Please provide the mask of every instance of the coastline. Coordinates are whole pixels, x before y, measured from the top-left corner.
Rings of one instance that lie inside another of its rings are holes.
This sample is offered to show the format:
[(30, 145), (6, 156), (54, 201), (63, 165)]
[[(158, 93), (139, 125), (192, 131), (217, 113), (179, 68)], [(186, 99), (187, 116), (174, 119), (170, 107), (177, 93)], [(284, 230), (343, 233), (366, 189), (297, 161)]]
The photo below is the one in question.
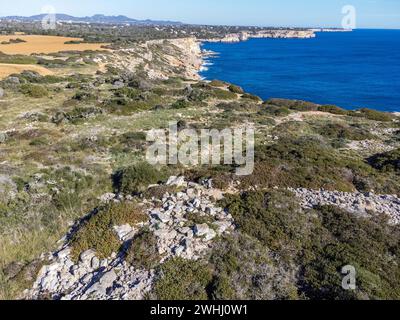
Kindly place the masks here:
[[(273, 48), (274, 52), (268, 59), (278, 59), (278, 66), (271, 65), (266, 69), (271, 71), (270, 77), (266, 76), (266, 82), (264, 87), (261, 85), (263, 78), (255, 68), (254, 63), (249, 62), (250, 69), (247, 71), (255, 72), (256, 80), (252, 82), (253, 76), (249, 73), (245, 76), (243, 72), (237, 71), (241, 64), (239, 60), (235, 58), (238, 50), (245, 52), (246, 47), (253, 52), (258, 52), (253, 46), (264, 46), (261, 41), (237, 46), (230, 49), (229, 42), (219, 42), (203, 40), (201, 44), (203, 51), (203, 56), (204, 62), (199, 72), (202, 80), (210, 81), (217, 79), (236, 84), (241, 86), (251, 93), (260, 96), (264, 99), (272, 98), (271, 97), (310, 101), (322, 105), (336, 105), (344, 108), (348, 110), (356, 110), (366, 108), (379, 111), (383, 111), (395, 114), (400, 113), (400, 106), (396, 97), (398, 95), (388, 95), (387, 100), (380, 100), (377, 95), (368, 94), (364, 85), (352, 80), (348, 83), (338, 82), (333, 70), (323, 62), (319, 62), (314, 59), (303, 59), (303, 65), (313, 64), (316, 70), (327, 70), (326, 75), (321, 79), (313, 79), (317, 82), (329, 83), (327, 81), (332, 81), (334, 88), (330, 89), (316, 87), (315, 95), (311, 83), (309, 87), (303, 85), (297, 81), (297, 87), (290, 91), (291, 87), (290, 84), (280, 80), (275, 84), (270, 78), (275, 75), (276, 77), (294, 75), (284, 68), (278, 69), (282, 60), (289, 61), (290, 65), (296, 68), (299, 63), (292, 59), (289, 50), (291, 43), (282, 42), (285, 57), (279, 56), (279, 45), (274, 45), (272, 41), (264, 47), (268, 48)], [(349, 42), (354, 41), (360, 45), (363, 45), (364, 39), (374, 39), (370, 36), (346, 35), (331, 35), (325, 34), (318, 43), (326, 45), (333, 41), (339, 44), (343, 42)], [(369, 69), (365, 66), (363, 73), (363, 78), (372, 86), (379, 85), (371, 76), (371, 72), (365, 71)], [(298, 53), (302, 57), (309, 46), (307, 42), (297, 41), (293, 46), (301, 48)], [(324, 30), (320, 32), (332, 33), (336, 31), (342, 33), (348, 33), (351, 31), (345, 30)], [(387, 87), (380, 89), (389, 92), (393, 91), (392, 86), (387, 83)], [(240, 56), (246, 61), (252, 57), (241, 52)], [(350, 88), (355, 88), (351, 95), (346, 96), (341, 92), (347, 92)], [(327, 51), (318, 49), (313, 54), (320, 52), (322, 58)], [(227, 54), (232, 65), (232, 70), (227, 65), (226, 58)], [(300, 67), (292, 71), (299, 70), (299, 75), (304, 74), (305, 69)], [(386, 68), (380, 65), (382, 72), (382, 81), (386, 81), (383, 73)], [(281, 85), (282, 89), (272, 90), (266, 89)], [(355, 60), (351, 58), (350, 62), (346, 64), (350, 68)], [(263, 58), (259, 53), (255, 59), (258, 61)], [(295, 91), (296, 88), (305, 91), (304, 95), (299, 91)], [(229, 50), (235, 50), (235, 54), (230, 55)], [(310, 47), (317, 47), (314, 40)], [(333, 56), (328, 52), (327, 57)], [(262, 60), (259, 64), (264, 67)], [(343, 67), (339, 67), (343, 72)], [(247, 61), (242, 63), (246, 65)], [(212, 68), (215, 63), (215, 69)], [(220, 61), (216, 58), (220, 57)], [(334, 57), (333, 61), (337, 61)], [(387, 70), (385, 74), (389, 74)]]

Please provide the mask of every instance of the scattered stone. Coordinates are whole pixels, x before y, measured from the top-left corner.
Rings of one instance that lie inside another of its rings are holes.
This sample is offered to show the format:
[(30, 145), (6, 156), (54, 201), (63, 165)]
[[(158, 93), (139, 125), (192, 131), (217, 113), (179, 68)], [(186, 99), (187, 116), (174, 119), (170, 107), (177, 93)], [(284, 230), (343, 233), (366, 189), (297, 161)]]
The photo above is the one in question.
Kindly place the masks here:
[[(142, 201), (149, 217), (149, 223), (145, 225), (156, 238), (156, 249), (161, 256), (160, 264), (173, 257), (179, 257), (190, 260), (197, 260), (205, 255), (210, 248), (210, 243), (214, 238), (234, 229), (233, 219), (231, 215), (225, 213), (222, 208), (216, 207), (207, 187), (192, 182), (186, 183), (184, 176), (168, 178), (168, 184), (172, 186), (178, 186), (183, 189), (175, 194), (166, 193), (161, 201), (156, 199)], [(55, 254), (50, 256), (51, 262), (41, 270), (32, 288), (27, 294), (27, 298), (32, 299), (38, 298), (44, 293), (54, 299), (78, 300), (89, 299), (143, 299), (146, 293), (150, 291), (156, 274), (151, 270), (137, 270), (124, 261), (125, 257), (114, 253), (106, 259), (99, 260), (94, 250), (88, 250), (80, 254), (79, 263), (74, 263), (71, 258), (67, 240), (65, 238), (61, 243), (61, 247)], [(123, 244), (129, 244), (139, 230), (126, 224), (112, 227)], [(190, 217), (186, 217), (186, 212), (210, 219), (210, 226), (206, 224), (194, 224)], [(124, 202), (125, 196), (112, 194), (106, 194), (100, 198), (106, 202), (118, 199)]]
[(310, 190), (302, 188), (297, 189), (288, 189), (291, 191), (300, 199), (302, 208), (312, 208), (323, 205), (333, 205), (352, 213), (362, 216), (369, 216), (372, 211), (379, 214), (385, 214), (389, 216), (391, 224), (400, 224), (400, 198), (394, 195), (377, 195), (373, 193), (349, 193), (336, 191), (316, 190)]

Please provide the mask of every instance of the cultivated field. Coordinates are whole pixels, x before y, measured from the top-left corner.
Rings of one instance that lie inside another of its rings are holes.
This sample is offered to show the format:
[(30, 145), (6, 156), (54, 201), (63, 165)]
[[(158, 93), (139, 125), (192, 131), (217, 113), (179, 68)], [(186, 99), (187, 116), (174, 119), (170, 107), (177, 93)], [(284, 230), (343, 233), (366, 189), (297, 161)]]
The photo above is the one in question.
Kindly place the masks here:
[(0, 79), (6, 78), (8, 76), (12, 74), (20, 73), (26, 70), (33, 71), (35, 71), (42, 75), (51, 75), (52, 73), (51, 71), (43, 67), (37, 65), (21, 64), (0, 64)]
[[(101, 47), (107, 44), (101, 43), (88, 43), (66, 44), (64, 43), (71, 41), (81, 41), (84, 39), (78, 38), (51, 36), (32, 35), (9, 35), (5, 36), (0, 36), (0, 51), (6, 54), (23, 54), (25, 55), (45, 53), (45, 54), (63, 51), (74, 51), (97, 50), (105, 50)], [(26, 42), (6, 44), (1, 44), (3, 42), (8, 42), (16, 39), (20, 39)]]

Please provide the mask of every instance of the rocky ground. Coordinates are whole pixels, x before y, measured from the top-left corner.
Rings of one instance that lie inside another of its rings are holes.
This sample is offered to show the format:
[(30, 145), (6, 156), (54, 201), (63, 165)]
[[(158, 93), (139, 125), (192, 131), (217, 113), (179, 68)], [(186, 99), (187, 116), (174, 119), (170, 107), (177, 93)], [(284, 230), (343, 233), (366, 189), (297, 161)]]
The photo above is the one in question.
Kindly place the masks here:
[[(182, 191), (172, 194), (166, 193), (161, 200), (152, 199), (143, 201), (142, 205), (146, 205), (149, 221), (147, 225), (157, 239), (157, 248), (162, 262), (174, 257), (179, 257), (190, 260), (196, 260), (205, 255), (216, 237), (234, 231), (234, 222), (232, 216), (216, 205), (215, 201), (221, 198), (221, 192), (208, 186), (185, 182), (184, 177), (171, 177), (165, 185), (179, 187)], [(118, 257), (116, 253), (107, 259), (100, 260), (92, 249), (82, 253), (78, 263), (74, 263), (71, 257), (71, 249), (65, 239), (63, 245), (54, 253), (48, 255), (49, 263), (42, 268), (32, 290), (24, 293), (27, 298), (35, 298), (46, 297), (54, 299), (80, 300), (93, 299), (143, 299), (144, 295), (150, 291), (156, 271), (139, 269), (127, 264), (122, 253)], [(122, 242), (128, 246), (138, 231), (144, 225), (136, 226), (125, 225), (113, 227)], [(188, 221), (185, 216), (189, 214), (194, 215), (210, 221), (209, 223), (199, 223), (191, 227), (186, 226)], [(102, 197), (102, 201), (127, 201), (123, 197), (112, 194), (107, 194)]]
[(394, 195), (378, 195), (371, 193), (350, 193), (334, 191), (319, 190), (319, 191), (301, 188), (299, 189), (290, 189), (301, 201), (302, 208), (313, 208), (317, 206), (331, 205), (339, 207), (349, 212), (363, 216), (367, 216), (371, 213), (385, 214), (389, 217), (392, 224), (400, 224), (400, 198)]

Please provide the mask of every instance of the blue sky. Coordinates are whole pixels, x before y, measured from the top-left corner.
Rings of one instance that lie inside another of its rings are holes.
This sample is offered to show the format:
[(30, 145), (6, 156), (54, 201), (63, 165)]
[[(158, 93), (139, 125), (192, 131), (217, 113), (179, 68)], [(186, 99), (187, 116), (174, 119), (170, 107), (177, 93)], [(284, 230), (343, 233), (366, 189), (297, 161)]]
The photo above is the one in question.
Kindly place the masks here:
[(342, 18), (341, 10), (344, 5), (353, 5), (357, 11), (357, 27), (362, 28), (400, 28), (400, 0), (267, 0), (111, 0), (19, 0), (7, 1), (3, 0), (0, 9), (0, 16), (13, 15), (31, 15), (40, 13), (44, 5), (53, 5), (58, 13), (65, 13), (77, 16), (89, 15), (100, 13), (111, 15), (123, 14), (138, 19), (148, 19), (177, 20), (188, 23), (203, 24), (257, 25), (262, 26), (315, 26), (340, 27)]

